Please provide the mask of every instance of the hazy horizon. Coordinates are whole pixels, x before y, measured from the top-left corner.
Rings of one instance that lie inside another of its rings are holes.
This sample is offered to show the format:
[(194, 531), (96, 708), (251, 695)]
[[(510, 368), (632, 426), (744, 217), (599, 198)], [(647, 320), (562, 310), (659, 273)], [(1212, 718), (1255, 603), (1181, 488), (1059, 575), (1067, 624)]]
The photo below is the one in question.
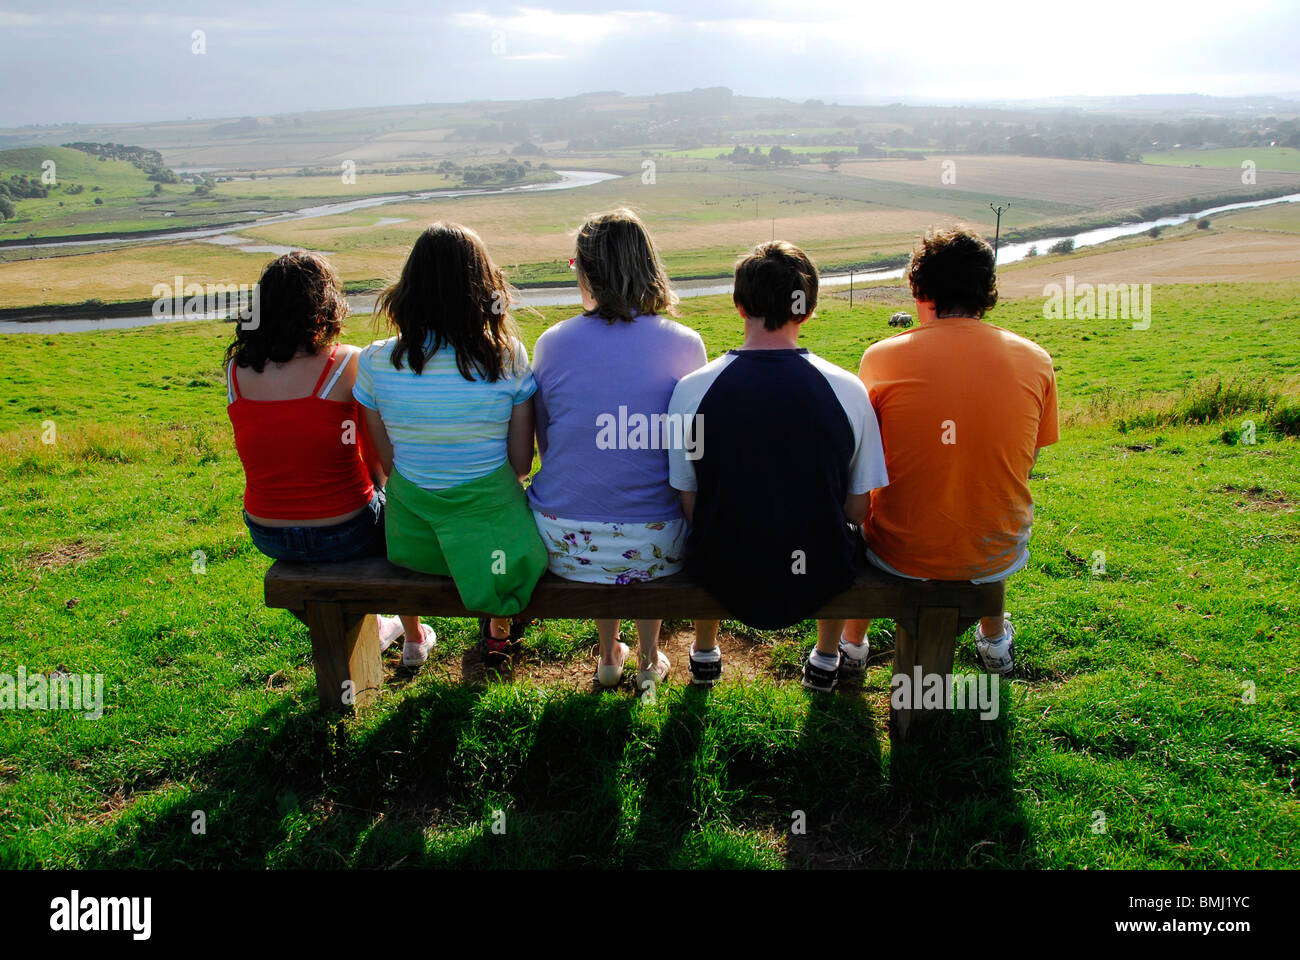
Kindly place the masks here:
[[(0, 11), (0, 88), (11, 93), (0, 109), (0, 126), (158, 122), (464, 101), (563, 98), (604, 89), (639, 96), (723, 85), (744, 96), (835, 100), (847, 104), (903, 102), (936, 104), (1130, 96), (1290, 97), (1300, 90), (1300, 65), (1292, 49), (1300, 28), (1300, 9), (1269, 1), (1223, 16), (1221, 5), (1195, 0), (1175, 11), (1114, 0), (1093, 2), (1086, 17), (1019, 0), (990, 9), (964, 4), (936, 4), (919, 20), (913, 8), (891, 6), (864, 12), (851, 2), (831, 0), (793, 16), (769, 0), (718, 3), (707, 9), (680, 1), (608, 11), (588, 0), (536, 5), (482, 4), (434, 10), (408, 3), (288, 2), (273, 9), (244, 0), (221, 4), (211, 15), (178, 13), (153, 0), (110, 10), (79, 0), (54, 8), (32, 0), (9, 0)], [(201, 30), (203, 53), (195, 53), (195, 30)]]

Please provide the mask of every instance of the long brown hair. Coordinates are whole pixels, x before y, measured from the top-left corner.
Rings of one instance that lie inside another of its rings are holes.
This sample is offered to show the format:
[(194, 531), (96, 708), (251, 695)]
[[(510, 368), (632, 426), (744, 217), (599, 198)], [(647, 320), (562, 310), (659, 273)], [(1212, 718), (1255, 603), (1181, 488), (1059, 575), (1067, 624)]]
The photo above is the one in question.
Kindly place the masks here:
[(641, 220), (628, 208), (619, 209), (590, 217), (578, 231), (574, 266), (580, 280), (598, 305), (587, 315), (598, 316), (612, 323), (616, 320), (630, 321), (638, 314), (676, 314), (677, 296), (672, 291), (655, 243)]
[(239, 367), (249, 367), (261, 374), (267, 362), (287, 363), (300, 349), (311, 355), (339, 338), (348, 309), (338, 275), (328, 260), (318, 254), (296, 251), (273, 259), (264, 269), (258, 284), (258, 323), (251, 325), (237, 324), (235, 338), (226, 349), (226, 362), (234, 360)]
[(457, 223), (442, 221), (430, 225), (416, 240), (398, 280), (382, 291), (375, 304), (375, 318), (384, 317), (398, 335), (391, 357), (394, 368), (401, 369), (404, 361), (419, 375), (430, 358), (446, 343), (455, 351), (457, 368), (466, 381), (480, 377), (493, 382), (509, 376), (514, 367), (513, 344), (519, 332), (507, 309), (511, 297), (503, 275), (491, 259), (481, 238), (471, 229)]

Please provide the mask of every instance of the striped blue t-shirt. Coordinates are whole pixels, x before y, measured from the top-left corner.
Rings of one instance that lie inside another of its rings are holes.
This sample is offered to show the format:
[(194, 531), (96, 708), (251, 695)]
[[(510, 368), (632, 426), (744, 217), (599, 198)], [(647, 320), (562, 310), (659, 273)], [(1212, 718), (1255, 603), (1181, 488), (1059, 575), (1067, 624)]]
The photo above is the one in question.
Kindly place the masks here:
[(394, 337), (372, 343), (360, 353), (353, 395), (361, 405), (379, 412), (393, 446), (395, 469), (411, 482), (424, 489), (437, 490), (456, 486), (491, 474), (507, 460), (507, 430), (513, 407), (531, 398), (537, 389), (525, 346), (516, 339), (514, 371), (499, 381), (466, 380), (457, 368), (454, 350), (445, 344), (425, 363), (422, 373), (415, 374), (404, 359), (402, 370), (395, 369), (390, 358), (398, 340)]

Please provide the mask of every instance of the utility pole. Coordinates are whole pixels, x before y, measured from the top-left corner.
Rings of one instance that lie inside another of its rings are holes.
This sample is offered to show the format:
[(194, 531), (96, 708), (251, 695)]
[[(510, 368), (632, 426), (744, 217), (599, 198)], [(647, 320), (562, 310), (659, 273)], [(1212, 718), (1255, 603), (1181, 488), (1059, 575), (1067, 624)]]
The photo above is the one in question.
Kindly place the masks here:
[(850, 285), (849, 289), (850, 297), (850, 308), (852, 309), (854, 301), (854, 273), (851, 269), (850, 274)]
[(995, 206), (991, 201), (989, 205), (996, 215), (994, 254), (995, 268), (997, 261), (997, 256), (1000, 234), (1000, 220), (1003, 212), (1011, 207), (1011, 203), (1008, 201), (1003, 205)]

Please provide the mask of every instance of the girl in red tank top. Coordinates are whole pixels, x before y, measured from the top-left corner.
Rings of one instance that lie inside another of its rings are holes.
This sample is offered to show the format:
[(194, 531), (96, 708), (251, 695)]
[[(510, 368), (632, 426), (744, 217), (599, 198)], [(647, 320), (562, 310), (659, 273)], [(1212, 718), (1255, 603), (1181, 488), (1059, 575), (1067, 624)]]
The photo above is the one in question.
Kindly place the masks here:
[[(244, 518), (255, 546), (272, 559), (311, 563), (339, 561), (385, 553), (383, 473), (351, 392), (355, 379), (357, 350), (337, 344), (347, 312), (337, 274), (323, 256), (294, 252), (274, 260), (263, 270), (252, 320), (240, 324), (227, 352), (228, 415), (233, 427), (237, 452), (245, 471)], [(412, 667), (425, 661), (434, 642), (433, 631), (414, 617), (380, 618), (378, 628), (384, 647), (404, 633), (403, 663)]]

